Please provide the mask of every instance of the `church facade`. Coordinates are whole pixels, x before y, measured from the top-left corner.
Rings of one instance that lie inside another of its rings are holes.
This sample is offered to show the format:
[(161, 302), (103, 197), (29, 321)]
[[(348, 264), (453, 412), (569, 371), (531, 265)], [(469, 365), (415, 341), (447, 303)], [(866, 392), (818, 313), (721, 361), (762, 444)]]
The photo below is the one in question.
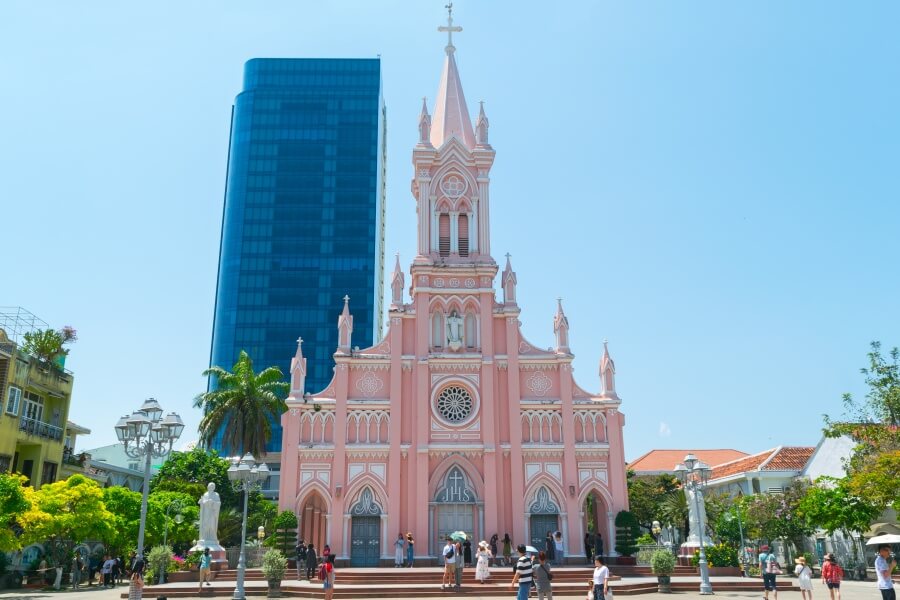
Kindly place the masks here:
[[(615, 368), (604, 343), (598, 394), (587, 392), (573, 380), (568, 322), (560, 302), (553, 320), (556, 348), (539, 349), (522, 336), (516, 293), (517, 277), (507, 256), (502, 274), (490, 251), (490, 174), (495, 152), (488, 140), (489, 124), (482, 105), (473, 127), (464, 97), (451, 38), (432, 115), (424, 104), (419, 119), (419, 140), (412, 153), (418, 247), (407, 280), (398, 257), (391, 280), (392, 297), (387, 335), (371, 348), (354, 348), (352, 305), (347, 297), (337, 323), (339, 334), (333, 381), (323, 390), (305, 390), (306, 362), (300, 340), (291, 368), (291, 390), (283, 423), (279, 507), (297, 512), (301, 537), (321, 547), (327, 542), (341, 563), (364, 567), (392, 561), (398, 533), (413, 533), (416, 563), (434, 563), (448, 533), (465, 530), (476, 541), (508, 533), (514, 542), (541, 546), (548, 531), (561, 531), (567, 555), (583, 556), (583, 539), (588, 529), (602, 534), (606, 554), (614, 554), (614, 516), (627, 505), (623, 433), (624, 419), (615, 387)], [(460, 31), (451, 20), (441, 31)], [(494, 289), (499, 276), (500, 298)]]

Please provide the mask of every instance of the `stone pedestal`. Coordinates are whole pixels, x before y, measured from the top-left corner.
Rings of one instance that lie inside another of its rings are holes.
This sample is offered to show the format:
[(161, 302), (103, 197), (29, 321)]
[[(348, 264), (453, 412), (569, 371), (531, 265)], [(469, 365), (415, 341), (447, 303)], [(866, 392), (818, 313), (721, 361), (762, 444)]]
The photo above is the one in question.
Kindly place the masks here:
[(680, 546), (678, 556), (678, 564), (684, 566), (690, 566), (696, 550), (700, 549), (700, 543), (695, 541), (687, 541)]

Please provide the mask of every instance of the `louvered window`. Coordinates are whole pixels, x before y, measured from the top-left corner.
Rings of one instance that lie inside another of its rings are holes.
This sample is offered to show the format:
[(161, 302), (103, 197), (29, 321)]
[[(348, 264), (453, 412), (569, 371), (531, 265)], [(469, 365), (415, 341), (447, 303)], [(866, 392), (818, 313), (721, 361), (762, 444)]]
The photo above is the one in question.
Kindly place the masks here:
[(459, 234), (459, 255), (465, 257), (469, 256), (469, 224), (468, 215), (462, 213), (459, 217), (458, 228)]
[(441, 214), (439, 217), (439, 255), (445, 257), (450, 255), (450, 220), (448, 214)]

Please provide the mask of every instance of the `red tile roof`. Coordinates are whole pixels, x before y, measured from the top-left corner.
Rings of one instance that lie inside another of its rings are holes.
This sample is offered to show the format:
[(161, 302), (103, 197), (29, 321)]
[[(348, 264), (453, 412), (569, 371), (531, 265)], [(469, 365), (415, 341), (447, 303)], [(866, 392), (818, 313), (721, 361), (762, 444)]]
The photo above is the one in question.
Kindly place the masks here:
[(784, 446), (768, 450), (749, 456), (714, 466), (709, 480), (714, 480), (749, 472), (758, 471), (798, 471), (802, 470), (815, 450), (815, 447), (802, 447)]
[(639, 474), (644, 473), (673, 472), (675, 465), (683, 461), (685, 455), (691, 453), (707, 464), (714, 465), (746, 457), (747, 453), (732, 449), (714, 449), (698, 450), (685, 449), (681, 450), (651, 450), (629, 464), (628, 468)]

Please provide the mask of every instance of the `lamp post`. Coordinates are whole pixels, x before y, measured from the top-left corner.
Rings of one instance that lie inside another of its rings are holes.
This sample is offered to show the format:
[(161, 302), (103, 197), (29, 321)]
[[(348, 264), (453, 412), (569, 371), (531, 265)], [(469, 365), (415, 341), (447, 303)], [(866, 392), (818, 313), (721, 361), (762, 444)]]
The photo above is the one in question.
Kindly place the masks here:
[[(163, 545), (165, 548), (167, 545), (167, 535), (169, 512), (174, 507), (177, 511), (173, 519), (177, 523), (183, 523), (184, 518), (181, 512), (184, 508), (182, 502), (176, 499), (167, 506), (165, 514), (164, 534)], [(162, 569), (159, 575), (158, 582), (161, 586), (165, 581), (165, 576), (166, 570)]]
[(656, 539), (656, 543), (658, 549), (660, 546), (660, 538), (662, 530), (660, 522), (654, 519), (651, 526), (651, 531)]
[(736, 516), (738, 523), (741, 548), (740, 555), (740, 560), (742, 572), (742, 575), (746, 575), (746, 564), (747, 560), (745, 543), (740, 512), (740, 507), (738, 506), (735, 510), (734, 515), (730, 512), (726, 515), (726, 519), (731, 522)]
[(265, 463), (256, 464), (256, 460), (251, 453), (247, 453), (241, 458), (233, 458), (232, 463), (227, 472), (229, 478), (235, 491), (243, 492), (244, 498), (243, 513), (241, 529), (241, 542), (237, 572), (237, 579), (236, 586), (233, 596), (233, 600), (245, 600), (244, 583), (246, 564), (245, 552), (248, 498), (250, 490), (258, 490), (263, 482), (269, 476), (269, 469)]
[[(144, 565), (144, 545), (151, 464), (152, 457), (161, 457), (171, 452), (173, 444), (180, 436), (184, 428), (184, 424), (180, 416), (173, 412), (163, 418), (163, 409), (155, 399), (149, 397), (140, 408), (129, 416), (122, 416), (115, 426), (117, 438), (123, 444), (126, 454), (133, 459), (145, 459), (142, 498), (137, 549), (137, 558)], [(141, 598), (141, 588), (129, 592), (130, 597)]]
[(709, 579), (709, 574), (705, 551), (703, 513), (701, 509), (701, 501), (702, 489), (707, 484), (711, 470), (710, 466), (697, 459), (693, 454), (689, 454), (684, 457), (683, 463), (679, 463), (674, 470), (676, 475), (683, 485), (686, 491), (692, 491), (694, 499), (698, 521), (698, 531), (700, 540), (699, 557), (699, 564), (701, 577), (700, 594), (705, 595), (714, 594)]

